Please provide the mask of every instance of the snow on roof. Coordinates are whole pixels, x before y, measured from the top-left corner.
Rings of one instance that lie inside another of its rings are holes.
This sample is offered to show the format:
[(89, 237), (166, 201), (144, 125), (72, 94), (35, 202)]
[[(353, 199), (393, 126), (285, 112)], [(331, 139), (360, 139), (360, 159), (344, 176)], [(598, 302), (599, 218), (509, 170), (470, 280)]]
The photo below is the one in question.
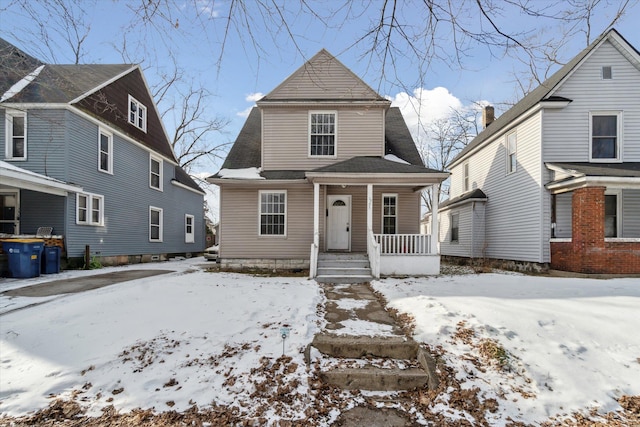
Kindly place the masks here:
[(393, 154), (388, 154), (384, 156), (385, 161), (386, 160), (393, 161), (399, 163), (406, 164), (410, 164), (410, 163), (400, 158)]
[(38, 76), (45, 66), (41, 65), (32, 72), (16, 83), (4, 93), (0, 99), (0, 102), (3, 102), (9, 99), (21, 91)]
[(244, 179), (248, 180), (265, 179), (264, 177), (260, 176), (261, 168), (253, 167), (248, 168), (234, 169), (228, 169), (224, 168), (220, 170), (218, 174), (221, 178), (226, 179)]

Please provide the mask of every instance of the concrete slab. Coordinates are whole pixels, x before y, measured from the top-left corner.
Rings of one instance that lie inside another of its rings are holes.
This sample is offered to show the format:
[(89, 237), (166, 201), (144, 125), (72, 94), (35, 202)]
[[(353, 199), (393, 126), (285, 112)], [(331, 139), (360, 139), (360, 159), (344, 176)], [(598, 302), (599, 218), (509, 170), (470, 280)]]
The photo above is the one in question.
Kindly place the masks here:
[(373, 408), (360, 406), (344, 412), (339, 416), (333, 425), (345, 427), (360, 427), (364, 426), (371, 427), (412, 427), (418, 425), (410, 420), (407, 415), (397, 409), (389, 408)]

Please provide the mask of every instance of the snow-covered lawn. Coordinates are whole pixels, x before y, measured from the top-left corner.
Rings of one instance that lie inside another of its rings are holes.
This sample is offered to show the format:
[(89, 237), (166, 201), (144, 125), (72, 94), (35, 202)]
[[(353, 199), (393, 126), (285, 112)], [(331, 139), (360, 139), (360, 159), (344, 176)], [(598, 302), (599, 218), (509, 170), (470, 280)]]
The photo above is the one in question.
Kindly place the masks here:
[[(87, 292), (43, 299), (0, 297), (0, 414), (18, 416), (46, 407), (54, 398), (75, 399), (92, 415), (99, 415), (104, 407), (111, 405), (122, 412), (137, 408), (184, 411), (196, 404), (200, 409), (214, 404), (236, 407), (240, 413), (269, 420), (306, 418), (308, 408), (318, 404), (320, 393), (314, 391), (314, 369), (305, 365), (303, 351), (324, 323), (319, 305), (325, 300), (317, 283), (300, 277), (259, 277), (230, 273), (213, 273), (202, 270), (203, 259), (121, 267), (171, 269), (174, 273), (127, 282)], [(550, 278), (507, 274), (483, 274), (383, 280), (373, 282), (373, 287), (385, 296), (390, 306), (415, 318), (415, 339), (428, 345), (455, 374), (465, 389), (478, 388), (481, 399), (496, 399), (500, 409), (486, 417), (493, 424), (505, 424), (508, 418), (533, 424), (554, 416), (598, 406), (603, 412), (618, 408), (616, 397), (640, 393), (640, 279), (595, 280)], [(450, 408), (446, 391), (429, 403), (429, 410), (453, 419), (467, 416), (458, 409)], [(88, 274), (84, 272), (65, 272), (60, 275), (30, 279), (23, 281), (0, 279), (0, 291), (27, 284)], [(291, 331), (284, 343), (283, 359), (282, 327)], [(486, 359), (486, 348), (498, 350)], [(272, 396), (287, 396), (273, 404)], [(335, 420), (336, 410), (324, 417)]]

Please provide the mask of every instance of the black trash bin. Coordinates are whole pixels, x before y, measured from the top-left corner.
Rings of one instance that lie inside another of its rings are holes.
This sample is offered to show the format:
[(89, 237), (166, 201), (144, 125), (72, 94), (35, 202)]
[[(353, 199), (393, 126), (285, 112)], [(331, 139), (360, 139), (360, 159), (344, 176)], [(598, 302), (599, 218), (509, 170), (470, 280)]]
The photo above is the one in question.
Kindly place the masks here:
[(2, 242), (3, 246), (3, 251), (7, 254), (9, 271), (10, 276), (14, 278), (30, 278), (39, 276), (41, 267), (41, 257), (44, 246), (44, 241), (40, 239), (9, 239)]
[(60, 268), (61, 248), (57, 246), (45, 246), (42, 259), (42, 265), (41, 274), (56, 274), (60, 272)]

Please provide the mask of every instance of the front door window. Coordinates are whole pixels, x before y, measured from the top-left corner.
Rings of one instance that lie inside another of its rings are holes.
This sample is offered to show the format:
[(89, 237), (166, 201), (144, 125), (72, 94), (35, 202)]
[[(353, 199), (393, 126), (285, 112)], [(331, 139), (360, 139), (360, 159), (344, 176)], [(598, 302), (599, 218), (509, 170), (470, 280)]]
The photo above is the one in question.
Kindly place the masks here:
[(0, 233), (13, 234), (19, 234), (18, 219), (18, 193), (0, 193)]

